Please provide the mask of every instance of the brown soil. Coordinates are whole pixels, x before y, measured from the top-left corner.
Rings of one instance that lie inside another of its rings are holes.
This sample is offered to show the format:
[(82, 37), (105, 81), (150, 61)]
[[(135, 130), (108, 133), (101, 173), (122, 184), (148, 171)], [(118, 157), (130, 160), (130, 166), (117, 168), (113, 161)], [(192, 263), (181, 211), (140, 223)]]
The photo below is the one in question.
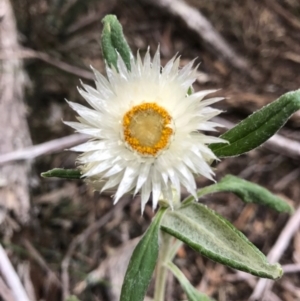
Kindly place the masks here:
[[(250, 72), (241, 71), (231, 66), (201, 40), (196, 33), (191, 31), (181, 19), (144, 1), (124, 0), (102, 1), (98, 0), (72, 1), (13, 0), (21, 41), (24, 47), (46, 53), (55, 59), (89, 71), (90, 64), (103, 72), (104, 65), (99, 44), (102, 17), (108, 13), (116, 14), (124, 27), (125, 34), (134, 53), (139, 49), (143, 54), (150, 44), (152, 54), (160, 43), (163, 64), (178, 52), (182, 58), (182, 65), (198, 56), (200, 74), (195, 89), (222, 88), (219, 94), (229, 97), (218, 106), (225, 111), (222, 117), (236, 122), (286, 92), (300, 87), (300, 4), (298, 0), (250, 0), (240, 1), (222, 0), (204, 1), (188, 0), (189, 4), (200, 10), (237, 53), (249, 61)], [(107, 222), (77, 245), (70, 259), (70, 292), (77, 293), (80, 300), (114, 300), (109, 281), (118, 281), (118, 275), (102, 275), (95, 284), (82, 287), (85, 277), (114, 254), (131, 239), (141, 235), (146, 229), (153, 215), (151, 204), (147, 205), (144, 215), (140, 215), (140, 198), (125, 199), (115, 208), (109, 196), (94, 194), (82, 181), (67, 181), (56, 179), (40, 179), (39, 173), (57, 167), (72, 168), (76, 159), (76, 154), (66, 151), (57, 154), (45, 155), (35, 160), (31, 177), (31, 220), (12, 235), (4, 230), (2, 241), (15, 266), (29, 265), (30, 270), (27, 276), (33, 286), (36, 300), (61, 300), (61, 265), (73, 240), (88, 227), (108, 214)], [(74, 120), (74, 114), (63, 99), (84, 103), (77, 91), (80, 76), (65, 72), (39, 59), (25, 59), (25, 66), (31, 83), (27, 90), (27, 100), (28, 120), (34, 145), (71, 134), (72, 130), (63, 124), (61, 120)], [(217, 180), (227, 174), (237, 175), (266, 187), (287, 200), (297, 209), (300, 200), (299, 161), (260, 147), (246, 155), (221, 161), (217, 166)], [(218, 194), (202, 201), (226, 217), (267, 255), (290, 216), (256, 205), (246, 205), (231, 194)], [(179, 251), (176, 262), (195, 286), (220, 301), (247, 301), (254, 288), (234, 271), (213, 262), (184, 247)], [(290, 273), (274, 284), (273, 291), (279, 300), (291, 301), (300, 300), (300, 279), (298, 273)], [(281, 264), (300, 263), (300, 237), (298, 232), (280, 260)], [(280, 133), (300, 142), (299, 113), (286, 126)], [(167, 300), (184, 300), (185, 296), (176, 281), (170, 278)], [(200, 178), (199, 185), (208, 185), (208, 181)], [(56, 275), (57, 281), (51, 281), (50, 275)], [(35, 254), (33, 248), (38, 252), (39, 260)], [(276, 300), (273, 294), (268, 300)], [(92, 80), (83, 80), (92, 85)], [(148, 295), (152, 295), (152, 286)], [(11, 223), (15, 223), (12, 215)], [(116, 266), (121, 263), (112, 262)]]

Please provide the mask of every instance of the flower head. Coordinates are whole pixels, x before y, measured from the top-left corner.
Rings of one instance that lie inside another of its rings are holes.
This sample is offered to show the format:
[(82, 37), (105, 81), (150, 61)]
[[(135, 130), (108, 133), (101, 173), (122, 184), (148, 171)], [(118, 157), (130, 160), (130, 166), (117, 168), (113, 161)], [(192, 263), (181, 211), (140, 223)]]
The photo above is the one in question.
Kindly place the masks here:
[(179, 58), (175, 57), (168, 62), (165, 67), (161, 69), (159, 49), (156, 53), (152, 61), (148, 50), (143, 61), (138, 52), (137, 59), (131, 58), (131, 70), (128, 71), (121, 57), (117, 58), (118, 72), (113, 68), (106, 66), (107, 79), (94, 69), (96, 89), (84, 84), (83, 89), (79, 89), (80, 93), (93, 109), (69, 101), (70, 106), (79, 114), (78, 122), (65, 122), (79, 132), (91, 136), (92, 140), (71, 149), (82, 153), (77, 159), (84, 177), (98, 190), (102, 191), (113, 188), (116, 192), (114, 198), (115, 203), (127, 192), (141, 193), (142, 212), (152, 192), (153, 209), (155, 208), (161, 195), (172, 204), (172, 188), (180, 195), (181, 184), (196, 198), (196, 189), (195, 176), (201, 175), (212, 180), (213, 172), (208, 162), (217, 158), (207, 145), (211, 143), (224, 142), (222, 139), (205, 135), (200, 131), (214, 131), (218, 124), (208, 121), (221, 112), (208, 106), (223, 98), (202, 99), (215, 90), (207, 90), (188, 95), (187, 91), (196, 79), (196, 70), (192, 62), (179, 70)]

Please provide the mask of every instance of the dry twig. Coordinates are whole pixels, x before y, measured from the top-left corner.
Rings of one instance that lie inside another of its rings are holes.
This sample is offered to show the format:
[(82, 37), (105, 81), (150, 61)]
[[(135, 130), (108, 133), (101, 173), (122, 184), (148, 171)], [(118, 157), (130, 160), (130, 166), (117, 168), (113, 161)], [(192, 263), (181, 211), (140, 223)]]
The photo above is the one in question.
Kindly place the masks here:
[[(117, 0), (109, 0), (111, 1), (107, 1), (99, 2), (99, 6), (96, 10), (91, 12), (82, 18), (77, 22), (69, 26), (65, 32), (65, 34), (73, 34), (96, 22), (99, 22), (104, 16), (112, 11), (117, 3)], [(66, 7), (67, 9), (67, 4)]]
[[(191, 30), (195, 31), (198, 35), (209, 47), (215, 51), (218, 56), (224, 59), (231, 65), (247, 74), (251, 73), (251, 69), (247, 61), (242, 57), (235, 52), (232, 48), (224, 39), (214, 28), (208, 20), (196, 9), (181, 0), (143, 0), (149, 3), (164, 9), (170, 13), (182, 19), (187, 25)], [(252, 72), (251, 77), (257, 77), (257, 75)]]
[(265, 3), (271, 8), (279, 15), (289, 24), (295, 28), (296, 30), (300, 30), (300, 22), (298, 18), (287, 10), (277, 2), (272, 0), (265, 0)]
[[(300, 226), (300, 206), (292, 217), (289, 220), (280, 234), (276, 242), (270, 251), (267, 257), (270, 262), (278, 262), (281, 257), (283, 253), (289, 245), (291, 239)], [(257, 283), (255, 288), (249, 300), (253, 301), (260, 300), (263, 296), (263, 295), (268, 293), (271, 289), (273, 285), (273, 282), (267, 279), (260, 279)]]
[(61, 286), (61, 285), (60, 281), (56, 275), (49, 267), (43, 258), (36, 249), (31, 243), (30, 241), (25, 238), (24, 240), (23, 238), (23, 244), (27, 250), (29, 254), (41, 267), (47, 274), (48, 281), (46, 281), (47, 285), (49, 286), (53, 283), (59, 287)]
[(291, 264), (283, 265), (282, 267), (285, 274), (288, 273), (296, 273), (300, 272), (300, 264), (298, 263), (296, 264)]
[(23, 49), (21, 50), (16, 50), (9, 52), (11, 53), (0, 52), (0, 60), (15, 59), (39, 59), (51, 65), (68, 73), (78, 76), (78, 77), (90, 80), (94, 80), (94, 76), (92, 72), (69, 64), (52, 57), (45, 53), (36, 51), (29, 49)]
[(73, 239), (63, 260), (61, 265), (62, 271), (62, 288), (63, 292), (62, 297), (62, 301), (66, 301), (70, 295), (69, 280), (69, 275), (68, 271), (71, 259), (72, 256), (77, 246), (84, 243), (90, 236), (105, 225), (112, 217), (117, 211), (122, 210), (131, 200), (130, 196), (127, 198), (122, 200), (108, 212), (102, 217), (97, 221), (85, 229), (82, 233), (78, 235)]
[(0, 165), (10, 162), (20, 160), (30, 160), (34, 159), (39, 156), (56, 152), (61, 151), (65, 149), (84, 142), (89, 138), (85, 135), (81, 134), (74, 134), (61, 138), (56, 139), (37, 145), (11, 152), (6, 154), (0, 155)]
[(1, 277), (0, 278), (0, 297), (2, 297), (4, 301), (15, 301), (15, 300), (11, 292)]
[(31, 278), (30, 271), (30, 263), (26, 261), (22, 262), (23, 263), (18, 264), (17, 271), (20, 278), (24, 286), (24, 288), (30, 300), (31, 301), (37, 301), (35, 293), (34, 285)]
[(1, 245), (0, 246), (0, 271), (3, 277), (11, 290), (13, 296), (16, 301), (30, 301), (21, 283), (19, 278), (6, 254), (5, 250), (3, 249)]
[(134, 250), (136, 246), (140, 239), (139, 237), (128, 241), (121, 246), (116, 249), (113, 254), (104, 259), (96, 269), (90, 272), (84, 280), (77, 283), (74, 289), (74, 293), (78, 295), (82, 293), (87, 287), (99, 282), (104, 279), (112, 283), (111, 287), (109, 287), (109, 301), (115, 301), (119, 300), (119, 298), (123, 281), (129, 261)]
[(265, 142), (263, 146), (269, 149), (269, 150), (277, 152), (287, 157), (289, 157), (295, 159), (299, 159), (300, 157), (300, 142), (292, 140), (281, 135), (277, 134), (273, 135), (268, 141)]
[[(29, 146), (31, 143), (30, 135), (26, 119), (25, 107), (23, 101), (24, 96), (23, 91), (25, 80), (22, 63), (19, 59), (12, 58), (0, 62), (0, 127), (1, 131), (0, 140), (0, 153), (6, 153)], [(27, 162), (9, 164), (0, 168), (0, 176), (5, 184), (0, 190), (0, 204), (2, 208), (13, 211), (20, 221), (24, 222), (28, 221), (28, 215), (30, 207), (28, 185), (28, 174), (31, 166)], [(9, 0), (2, 0), (0, 4), (0, 44), (1, 52), (8, 56), (13, 51), (18, 51), (19, 47), (17, 38), (18, 34), (12, 8)]]

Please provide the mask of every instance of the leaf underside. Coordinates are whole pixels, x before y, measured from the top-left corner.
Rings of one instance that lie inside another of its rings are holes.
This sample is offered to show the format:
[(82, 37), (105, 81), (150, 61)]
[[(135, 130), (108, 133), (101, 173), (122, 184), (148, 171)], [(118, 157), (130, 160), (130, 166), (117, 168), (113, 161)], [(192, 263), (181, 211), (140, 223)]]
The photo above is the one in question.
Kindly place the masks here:
[(275, 279), (279, 278), (282, 274), (282, 270), (279, 264), (269, 264), (265, 256), (239, 231), (228, 221), (212, 210), (201, 204), (197, 203), (189, 203), (176, 210), (172, 210), (167, 211), (161, 224), (162, 230), (182, 241), (203, 255), (215, 261), (236, 269), (244, 271), (260, 277)]

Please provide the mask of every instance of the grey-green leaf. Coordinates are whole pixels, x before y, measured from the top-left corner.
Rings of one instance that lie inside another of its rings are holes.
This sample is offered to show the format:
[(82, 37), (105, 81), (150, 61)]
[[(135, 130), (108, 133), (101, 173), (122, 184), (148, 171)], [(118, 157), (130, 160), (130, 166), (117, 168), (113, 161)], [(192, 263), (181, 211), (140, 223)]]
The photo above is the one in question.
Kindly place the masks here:
[(122, 287), (120, 301), (143, 301), (153, 273), (156, 263), (159, 249), (158, 238), (160, 227), (160, 223), (166, 209), (162, 207), (157, 213), (155, 217), (150, 226), (136, 247), (133, 253), (128, 266)]
[(121, 25), (115, 15), (108, 15), (103, 18), (102, 22), (103, 24), (103, 28), (101, 38), (101, 43), (103, 55), (106, 61), (110, 67), (114, 66), (117, 70), (117, 59), (118, 57), (117, 52), (119, 53), (123, 60), (126, 65), (127, 69), (130, 70), (130, 64), (131, 50), (123, 34), (123, 30)]
[(217, 157), (227, 157), (240, 155), (254, 149), (266, 141), (278, 131), (286, 122), (293, 113), (300, 109), (300, 90), (289, 92), (283, 95), (278, 99), (260, 110), (254, 113), (242, 121), (236, 126), (220, 136), (220, 138), (227, 140), (230, 144), (219, 143), (210, 145), (211, 150), (215, 153)]
[(215, 261), (236, 269), (247, 272), (260, 277), (276, 279), (282, 276), (282, 267), (278, 264), (270, 264), (262, 253), (239, 231), (228, 221), (212, 210), (201, 204), (197, 203), (188, 203), (176, 210), (168, 210), (164, 216), (161, 225), (162, 230), (182, 241), (203, 255)]
[(68, 297), (67, 300), (68, 301), (81, 301), (76, 297), (78, 296), (72, 295)]
[(46, 178), (53, 177), (71, 179), (80, 179), (82, 178), (80, 170), (74, 169), (67, 169), (55, 168), (46, 172), (41, 173), (41, 176)]
[(167, 266), (177, 279), (185, 292), (187, 296), (189, 301), (213, 301), (215, 300), (208, 297), (208, 296), (200, 292), (192, 286), (192, 285), (182, 272), (180, 271), (178, 267), (171, 262), (170, 261), (167, 265)]
[(187, 94), (190, 95), (194, 93), (194, 90), (192, 86), (191, 85), (188, 89)]
[[(275, 210), (279, 212), (284, 212), (293, 213), (294, 211), (292, 207), (289, 204), (266, 189), (256, 184), (250, 182), (231, 175), (226, 175), (221, 181), (217, 183), (203, 188), (197, 191), (197, 195), (199, 198), (205, 195), (214, 193), (219, 192), (231, 192), (235, 194), (242, 199), (245, 203), (255, 203), (268, 206)], [(195, 197), (188, 197), (183, 203), (188, 203), (193, 201)]]

